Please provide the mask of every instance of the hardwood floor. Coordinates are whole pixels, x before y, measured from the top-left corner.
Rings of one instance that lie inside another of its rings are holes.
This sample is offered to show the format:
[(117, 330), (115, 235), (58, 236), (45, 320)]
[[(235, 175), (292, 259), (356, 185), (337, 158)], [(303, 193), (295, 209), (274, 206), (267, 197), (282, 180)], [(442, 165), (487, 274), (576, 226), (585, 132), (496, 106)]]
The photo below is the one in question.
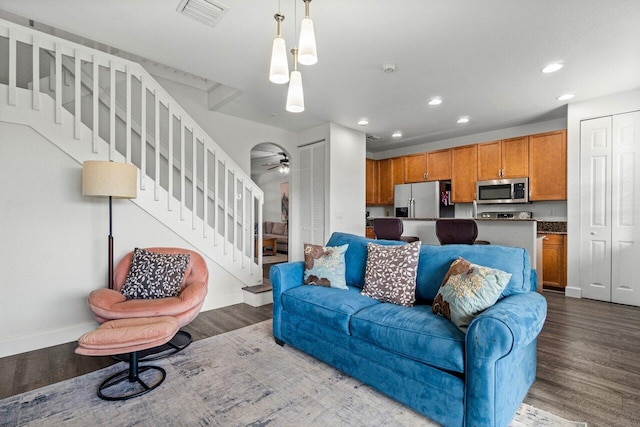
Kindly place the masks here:
[[(538, 341), (538, 372), (537, 379), (526, 398), (525, 402), (568, 419), (586, 421), (590, 427), (601, 426), (640, 426), (640, 308), (581, 299), (566, 298), (559, 293), (545, 292), (549, 308), (547, 320)], [(114, 363), (112, 358), (78, 356), (73, 353), (76, 344), (70, 343), (0, 359), (0, 399), (96, 370)], [(202, 312), (186, 329), (196, 340), (233, 330), (271, 318), (272, 305), (256, 308), (243, 304)]]

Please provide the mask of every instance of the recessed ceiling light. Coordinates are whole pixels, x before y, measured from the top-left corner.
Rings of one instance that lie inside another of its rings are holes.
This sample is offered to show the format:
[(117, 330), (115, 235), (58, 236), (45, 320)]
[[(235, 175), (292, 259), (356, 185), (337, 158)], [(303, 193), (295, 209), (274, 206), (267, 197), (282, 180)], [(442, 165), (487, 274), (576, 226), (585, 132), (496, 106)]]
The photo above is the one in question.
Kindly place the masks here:
[(398, 131), (395, 131), (392, 135), (393, 138), (401, 138), (402, 136), (402, 132)]
[(369, 124), (368, 120), (366, 119), (362, 119), (358, 121), (357, 124), (361, 126), (365, 126)]
[(465, 124), (469, 122), (469, 117), (465, 116), (466, 117), (460, 117), (457, 121), (458, 124)]
[(434, 97), (428, 101), (428, 105), (434, 106), (439, 105), (442, 103), (442, 99), (439, 97)]
[(572, 99), (575, 95), (571, 93), (566, 93), (568, 94), (564, 94), (558, 97), (557, 96), (557, 100), (563, 101), (567, 100)]
[(561, 69), (564, 65), (560, 63), (553, 63), (544, 67), (541, 71), (544, 73), (552, 73), (557, 71)]

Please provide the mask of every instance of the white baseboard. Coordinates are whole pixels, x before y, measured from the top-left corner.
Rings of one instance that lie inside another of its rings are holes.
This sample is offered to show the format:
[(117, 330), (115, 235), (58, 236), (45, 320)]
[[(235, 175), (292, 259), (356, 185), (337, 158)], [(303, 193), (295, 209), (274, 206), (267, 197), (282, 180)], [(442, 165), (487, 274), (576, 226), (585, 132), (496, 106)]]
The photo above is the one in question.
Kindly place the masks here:
[(565, 296), (570, 297), (577, 298), (581, 298), (581, 288), (567, 286), (565, 289)]
[(85, 333), (96, 328), (97, 322), (89, 322), (62, 329), (50, 331), (44, 331), (37, 334), (8, 338), (0, 341), (0, 357), (5, 357), (30, 351), (75, 341)]

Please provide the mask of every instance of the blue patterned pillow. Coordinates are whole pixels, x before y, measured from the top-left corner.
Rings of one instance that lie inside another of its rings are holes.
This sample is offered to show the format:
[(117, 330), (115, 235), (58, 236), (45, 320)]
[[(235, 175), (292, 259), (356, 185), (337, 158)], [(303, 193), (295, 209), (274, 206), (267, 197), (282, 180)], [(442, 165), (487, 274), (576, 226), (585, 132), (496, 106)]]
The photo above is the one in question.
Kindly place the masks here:
[(503, 271), (473, 264), (460, 257), (452, 263), (437, 294), (432, 306), (433, 312), (451, 320), (461, 331), (465, 332), (471, 322), (479, 313), (495, 304), (508, 283), (512, 275)]
[(333, 247), (308, 244), (304, 244), (304, 258), (305, 262), (304, 279), (304, 284), (311, 285), (315, 285), (343, 289), (347, 289), (345, 274), (346, 270), (345, 259), (345, 253), (350, 245), (346, 244), (341, 246)]

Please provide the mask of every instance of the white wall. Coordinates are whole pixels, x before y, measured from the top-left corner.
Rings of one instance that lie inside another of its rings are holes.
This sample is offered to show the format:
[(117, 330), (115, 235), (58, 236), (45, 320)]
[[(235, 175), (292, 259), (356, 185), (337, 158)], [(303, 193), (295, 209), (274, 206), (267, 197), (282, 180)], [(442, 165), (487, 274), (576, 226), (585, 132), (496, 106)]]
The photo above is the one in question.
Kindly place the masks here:
[(329, 234), (337, 231), (360, 235), (364, 234), (366, 216), (365, 201), (365, 188), (366, 172), (365, 168), (366, 146), (366, 134), (331, 123), (330, 130), (329, 156), (330, 160), (329, 187)]
[[(85, 301), (90, 291), (107, 285), (108, 199), (81, 197), (81, 165), (61, 151), (29, 127), (0, 122), (0, 181), (3, 185), (0, 219), (2, 230), (0, 250), (1, 291), (3, 300), (0, 312), (0, 357), (75, 340), (83, 333), (97, 326)], [(114, 200), (114, 232), (116, 261), (135, 247), (166, 246), (189, 247), (187, 243), (132, 202), (127, 200)], [(204, 310), (242, 302), (241, 283), (213, 262), (208, 262), (210, 276), (209, 291)]]
[(281, 199), (280, 201), (281, 187), (281, 183), (289, 182), (290, 174), (286, 174), (279, 173), (277, 169), (274, 170), (251, 176), (252, 180), (263, 190), (264, 194), (263, 217), (263, 221), (282, 222), (281, 211)]
[(625, 92), (569, 104), (567, 136), (568, 140), (568, 161), (567, 178), (569, 191), (567, 204), (568, 224), (568, 271), (566, 295), (581, 298), (580, 277), (581, 264), (580, 259), (580, 210), (579, 189), (581, 185), (580, 178), (580, 122), (587, 119), (640, 110), (640, 89)]

